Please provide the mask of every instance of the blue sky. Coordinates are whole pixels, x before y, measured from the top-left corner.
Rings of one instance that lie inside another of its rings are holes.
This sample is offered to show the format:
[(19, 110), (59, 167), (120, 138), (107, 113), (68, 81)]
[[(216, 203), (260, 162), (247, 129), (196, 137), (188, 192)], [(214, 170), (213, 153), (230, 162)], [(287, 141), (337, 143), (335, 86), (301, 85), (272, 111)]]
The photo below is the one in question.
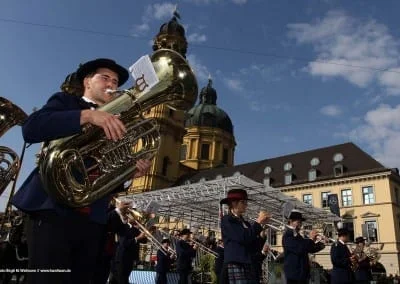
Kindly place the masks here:
[[(340, 1), (328, 0), (278, 1), (256, 0), (180, 0), (178, 6), (189, 44), (187, 57), (196, 74), (200, 88), (207, 84), (207, 77), (211, 74), (218, 97), (217, 104), (231, 116), (237, 143), (235, 155), (236, 164), (352, 141), (387, 166), (400, 167), (400, 100), (400, 21), (398, 17), (400, 2), (393, 0), (378, 1), (366, 0)], [(56, 92), (67, 74), (76, 68), (78, 64), (99, 57), (109, 57), (127, 67), (143, 55), (151, 53), (151, 43), (161, 24), (170, 20), (176, 2), (160, 1), (108, 1), (104, 0), (36, 1), (9, 1), (0, 1), (0, 95), (11, 100), (29, 114), (34, 107), (41, 107), (52, 93)], [(0, 144), (21, 152), (22, 140), (20, 128), (15, 127), (0, 138)], [(34, 166), (38, 146), (34, 145), (27, 150), (18, 185), (22, 183)], [(4, 204), (7, 192), (0, 197), (0, 205)], [(123, 87), (132, 85), (131, 81)]]

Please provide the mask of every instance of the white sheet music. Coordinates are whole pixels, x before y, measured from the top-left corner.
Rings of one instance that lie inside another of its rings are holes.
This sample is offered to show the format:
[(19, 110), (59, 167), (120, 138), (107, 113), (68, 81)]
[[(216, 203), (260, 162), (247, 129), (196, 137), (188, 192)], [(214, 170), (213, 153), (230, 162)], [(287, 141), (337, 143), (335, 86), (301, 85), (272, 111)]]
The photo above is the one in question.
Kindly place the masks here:
[(151, 88), (156, 85), (159, 81), (159, 79), (156, 73), (150, 58), (148, 55), (144, 55), (136, 61), (133, 65), (129, 67), (129, 70), (134, 79), (135, 80), (140, 77), (144, 75), (144, 79), (148, 85), (144, 91)]

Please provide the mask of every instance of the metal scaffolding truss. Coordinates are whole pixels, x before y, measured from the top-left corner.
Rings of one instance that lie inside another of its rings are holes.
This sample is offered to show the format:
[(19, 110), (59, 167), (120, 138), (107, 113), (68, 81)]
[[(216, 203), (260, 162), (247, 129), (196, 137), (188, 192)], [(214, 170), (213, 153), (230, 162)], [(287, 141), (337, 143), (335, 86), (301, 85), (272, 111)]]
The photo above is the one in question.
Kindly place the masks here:
[(238, 175), (224, 178), (206, 181), (158, 190), (121, 196), (121, 199), (132, 201), (134, 205), (138, 210), (145, 211), (150, 207), (154, 206), (158, 207), (157, 214), (164, 217), (168, 216), (173, 218), (173, 220), (182, 222), (191, 228), (195, 227), (200, 228), (207, 228), (214, 231), (219, 231), (220, 201), (230, 189), (237, 188), (241, 188), (246, 190), (249, 196), (247, 215), (250, 218), (256, 218), (260, 210), (265, 210), (271, 213), (275, 219), (284, 220), (284, 209), (288, 204), (292, 207), (302, 212), (307, 221), (305, 223), (311, 224), (320, 223), (330, 223), (334, 221), (340, 221), (340, 218), (326, 210), (317, 208), (302, 202), (295, 198), (285, 195), (278, 189), (273, 188), (254, 181), (243, 175)]

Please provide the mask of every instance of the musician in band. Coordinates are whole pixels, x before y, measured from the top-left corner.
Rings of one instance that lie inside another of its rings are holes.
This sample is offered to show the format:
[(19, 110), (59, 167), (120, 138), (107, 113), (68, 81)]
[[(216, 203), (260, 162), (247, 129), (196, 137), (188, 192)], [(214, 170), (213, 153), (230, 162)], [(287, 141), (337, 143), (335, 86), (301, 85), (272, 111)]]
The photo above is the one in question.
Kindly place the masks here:
[[(254, 247), (252, 257), (252, 265), (254, 270), (255, 278), (257, 284), (261, 282), (262, 276), (262, 265), (264, 260), (268, 254), (270, 250), (270, 247), (268, 243), (266, 232), (266, 230), (262, 230), (258, 236), (257, 237)], [(266, 213), (269, 217), (268, 218), (272, 217), (271, 216), (270, 214)]]
[(338, 229), (338, 239), (336, 243), (332, 245), (330, 253), (331, 257), (331, 261), (333, 266), (331, 273), (331, 284), (339, 284), (354, 283), (353, 278), (352, 264), (355, 260), (355, 256), (353, 256), (346, 244), (349, 239), (349, 233), (347, 229), (343, 228)]
[(167, 284), (167, 274), (170, 270), (172, 264), (176, 256), (171, 253), (170, 246), (170, 240), (168, 239), (164, 239), (161, 241), (162, 247), (157, 252), (156, 276), (156, 284)]
[(292, 211), (289, 217), (288, 225), (283, 235), (282, 242), (284, 253), (284, 269), (286, 280), (288, 284), (304, 284), (309, 282), (310, 276), (310, 268), (309, 253), (315, 253), (323, 249), (326, 246), (321, 242), (317, 242), (317, 232), (313, 229), (309, 234), (309, 238), (305, 238), (299, 234), (302, 224), (305, 219), (299, 211)]
[(215, 249), (217, 256), (214, 263), (214, 271), (216, 275), (217, 279), (217, 284), (220, 284), (221, 282), (221, 275), (223, 267), (224, 259), (224, 247), (223, 242), (222, 240), (218, 240), (217, 243), (217, 245)]
[(355, 240), (356, 246), (355, 251), (357, 264), (354, 271), (354, 276), (356, 283), (369, 283), (372, 279), (370, 260), (369, 258), (364, 251), (365, 245), (365, 238), (363, 237), (357, 237)]
[[(14, 206), (29, 214), (27, 235), (29, 251), (29, 269), (64, 269), (71, 272), (57, 273), (28, 273), (28, 283), (89, 283), (93, 276), (95, 265), (99, 252), (101, 239), (106, 230), (105, 225), (107, 217), (107, 210), (110, 196), (105, 196), (95, 201), (88, 206), (79, 208), (70, 208), (57, 202), (45, 192), (37, 166), (23, 184), (12, 200)], [(127, 70), (110, 59), (96, 59), (80, 66), (76, 73), (83, 90), (82, 96), (74, 96), (64, 92), (55, 93), (41, 109), (31, 114), (24, 123), (22, 127), (23, 137), (27, 143), (37, 143), (49, 141), (81, 133), (82, 127), (87, 124), (102, 128), (107, 139), (116, 141), (124, 137), (126, 130), (119, 117), (109, 113), (95, 109), (96, 105), (101, 106), (113, 99), (112, 95), (106, 93), (106, 89), (115, 89), (127, 81), (129, 74)], [(139, 160), (134, 177), (143, 176), (149, 169), (152, 162), (145, 160)]]
[(179, 276), (179, 284), (187, 284), (191, 283), (190, 276), (191, 278), (192, 264), (192, 260), (196, 255), (197, 245), (195, 244), (192, 245), (190, 242), (190, 235), (193, 233), (189, 229), (185, 228), (180, 233), (180, 238), (176, 244), (177, 261), (176, 263)]
[(265, 211), (261, 211), (255, 222), (251, 224), (242, 217), (247, 208), (248, 196), (246, 191), (242, 189), (230, 189), (226, 197), (219, 202), (222, 204), (227, 204), (229, 208), (229, 213), (221, 218), (221, 232), (224, 245), (224, 266), (221, 279), (221, 283), (226, 283), (233, 284), (237, 283), (244, 284), (252, 284), (256, 282), (254, 271), (252, 268), (252, 257), (255, 242), (262, 229), (262, 227), (268, 220), (269, 216)]

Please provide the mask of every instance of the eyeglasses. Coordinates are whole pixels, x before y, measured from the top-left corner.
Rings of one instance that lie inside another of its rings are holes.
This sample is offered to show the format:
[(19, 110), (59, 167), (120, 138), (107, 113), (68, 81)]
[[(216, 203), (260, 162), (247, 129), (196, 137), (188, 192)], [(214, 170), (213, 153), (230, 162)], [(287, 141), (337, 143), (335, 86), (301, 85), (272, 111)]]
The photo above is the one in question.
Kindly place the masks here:
[(118, 82), (119, 82), (118, 80), (110, 77), (109, 75), (97, 73), (98, 77), (100, 77), (101, 80), (107, 83), (111, 82), (113, 85), (118, 86)]

